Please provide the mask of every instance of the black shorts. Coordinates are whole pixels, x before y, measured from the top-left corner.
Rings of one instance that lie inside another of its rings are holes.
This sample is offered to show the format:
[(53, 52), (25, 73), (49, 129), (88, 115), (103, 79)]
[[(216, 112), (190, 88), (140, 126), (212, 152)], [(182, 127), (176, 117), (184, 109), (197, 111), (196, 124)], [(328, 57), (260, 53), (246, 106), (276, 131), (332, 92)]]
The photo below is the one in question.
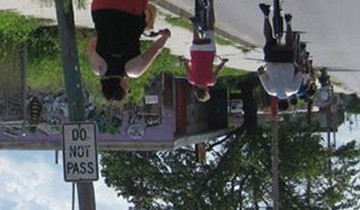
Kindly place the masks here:
[(272, 40), (267, 42), (264, 47), (263, 49), (264, 53), (264, 60), (267, 62), (271, 62), (290, 63), (294, 62), (294, 58), (295, 58), (294, 54), (294, 50), (293, 47), (288, 46), (284, 45), (278, 45), (275, 39)]
[(140, 37), (144, 30), (145, 26), (145, 16), (141, 14), (141, 16), (128, 13), (117, 10), (102, 9), (98, 10), (92, 11), (92, 17), (95, 24), (95, 29), (97, 34), (98, 40), (96, 51), (100, 54), (114, 54), (118, 55), (125, 54), (140, 54)]
[(128, 61), (137, 56), (140, 55), (140, 37), (144, 30), (145, 26), (145, 15), (140, 16), (116, 10), (102, 9), (98, 10), (92, 11), (92, 17), (95, 24), (95, 28), (97, 35), (97, 41), (96, 52), (107, 62), (107, 69), (106, 76), (116, 75), (125, 76), (125, 66)]

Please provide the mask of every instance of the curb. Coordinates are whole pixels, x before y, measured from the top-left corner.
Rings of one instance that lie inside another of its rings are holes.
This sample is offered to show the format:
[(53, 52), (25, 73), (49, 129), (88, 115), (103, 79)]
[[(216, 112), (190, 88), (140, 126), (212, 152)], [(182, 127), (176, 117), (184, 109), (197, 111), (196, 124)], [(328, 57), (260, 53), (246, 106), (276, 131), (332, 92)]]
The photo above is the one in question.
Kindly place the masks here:
[[(166, 0), (151, 0), (151, 2), (164, 9), (174, 13), (182, 17), (188, 18), (194, 15), (184, 9), (174, 4), (173, 4)], [(256, 48), (258, 47), (238, 37), (233, 35), (222, 29), (216, 26), (215, 25), (216, 34), (217, 34), (238, 44), (245, 48)]]

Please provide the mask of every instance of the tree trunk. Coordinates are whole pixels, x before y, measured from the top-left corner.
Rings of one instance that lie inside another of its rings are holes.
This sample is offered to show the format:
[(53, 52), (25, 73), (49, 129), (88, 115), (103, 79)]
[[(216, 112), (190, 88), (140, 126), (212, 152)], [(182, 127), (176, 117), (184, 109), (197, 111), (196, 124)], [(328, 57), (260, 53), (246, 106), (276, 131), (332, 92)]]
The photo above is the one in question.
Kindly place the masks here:
[(253, 90), (256, 86), (257, 80), (258, 80), (256, 76), (254, 75), (253, 75), (248, 78), (240, 82), (238, 86), (240, 88), (241, 92), (241, 98), (243, 102), (244, 120), (244, 124), (247, 130), (249, 130), (256, 129), (257, 125), (257, 103), (253, 95)]

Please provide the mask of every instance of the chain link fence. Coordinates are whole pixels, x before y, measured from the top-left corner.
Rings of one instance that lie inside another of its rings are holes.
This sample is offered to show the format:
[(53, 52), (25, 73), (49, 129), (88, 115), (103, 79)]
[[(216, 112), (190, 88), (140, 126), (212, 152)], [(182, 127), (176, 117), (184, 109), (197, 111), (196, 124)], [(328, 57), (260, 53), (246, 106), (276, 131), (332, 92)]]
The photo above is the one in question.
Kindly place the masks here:
[(8, 44), (3, 56), (0, 60), (0, 75), (1, 73), (0, 82), (0, 123), (10, 123), (15, 121), (19, 121), (24, 122), (26, 113), (25, 97), (26, 93), (26, 66), (27, 52), (26, 45), (12, 45)]

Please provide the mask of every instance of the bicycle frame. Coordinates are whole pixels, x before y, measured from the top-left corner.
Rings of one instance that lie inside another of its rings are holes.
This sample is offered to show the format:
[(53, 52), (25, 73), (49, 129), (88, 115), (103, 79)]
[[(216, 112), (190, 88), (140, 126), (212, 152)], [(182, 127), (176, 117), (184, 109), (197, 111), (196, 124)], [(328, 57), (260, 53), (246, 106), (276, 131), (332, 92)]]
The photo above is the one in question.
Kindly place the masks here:
[(274, 13), (273, 18), (274, 36), (277, 41), (278, 45), (279, 44), (281, 43), (281, 39), (283, 35), (283, 18), (281, 15), (281, 10), (280, 0), (273, 0), (273, 5)]

